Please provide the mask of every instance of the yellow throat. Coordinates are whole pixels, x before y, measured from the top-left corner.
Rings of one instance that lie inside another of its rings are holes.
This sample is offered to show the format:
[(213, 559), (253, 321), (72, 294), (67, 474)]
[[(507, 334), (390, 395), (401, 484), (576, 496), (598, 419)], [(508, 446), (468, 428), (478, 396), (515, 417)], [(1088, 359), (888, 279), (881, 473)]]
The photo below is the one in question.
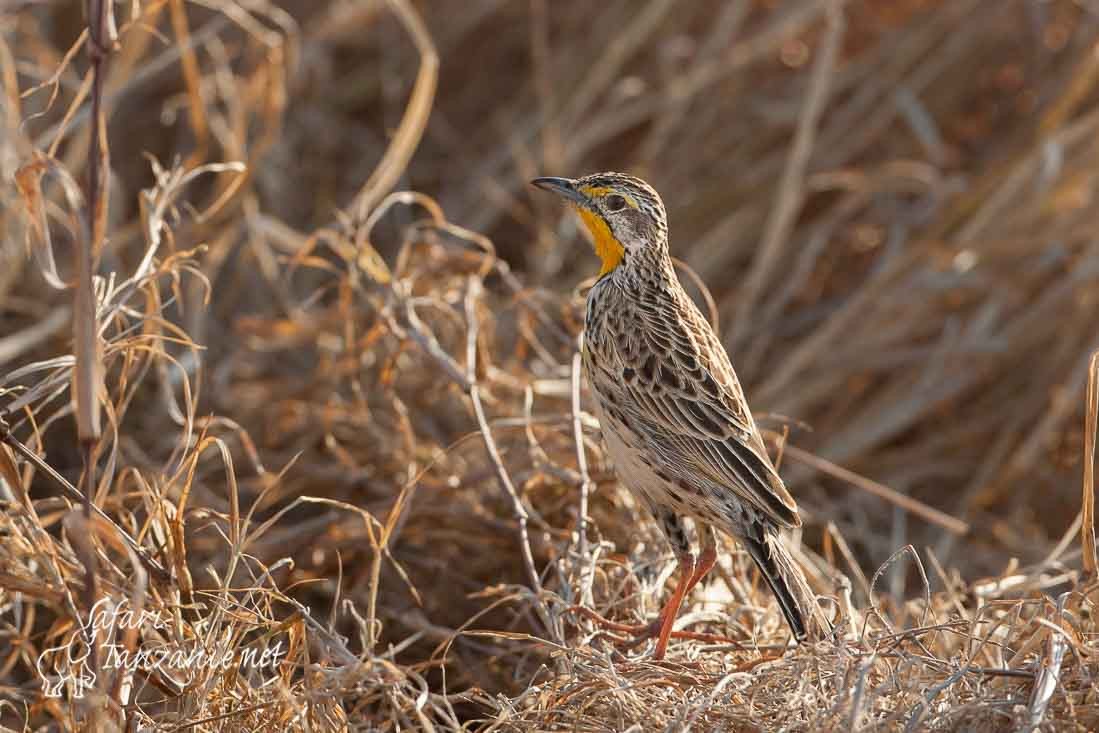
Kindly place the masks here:
[(601, 277), (613, 271), (624, 259), (625, 248), (615, 237), (602, 217), (587, 208), (578, 207), (577, 211), (592, 237), (594, 251), (600, 259), (602, 264), (599, 276)]

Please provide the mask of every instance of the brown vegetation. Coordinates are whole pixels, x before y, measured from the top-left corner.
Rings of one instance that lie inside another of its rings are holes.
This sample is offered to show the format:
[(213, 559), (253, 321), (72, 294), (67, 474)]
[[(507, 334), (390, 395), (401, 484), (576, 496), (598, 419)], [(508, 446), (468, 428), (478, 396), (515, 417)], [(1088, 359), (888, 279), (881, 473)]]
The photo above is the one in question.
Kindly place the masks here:
[[(0, 8), (0, 221), (0, 725), (105, 730), (371, 730), (1090, 729), (1099, 725), (1091, 495), (1094, 451), (1099, 198), (1099, 12), (1090, 2), (1009, 0), (634, 2), (139, 0), (127, 3), (10, 1)], [(633, 624), (655, 615), (674, 563), (658, 533), (615, 481), (590, 418), (575, 351), (591, 257), (559, 205), (529, 194), (524, 182), (537, 174), (576, 175), (605, 168), (639, 172), (664, 193), (683, 274), (718, 325), (807, 521), (798, 552), (839, 622), (839, 640), (789, 650), (781, 615), (745, 559), (729, 543), (714, 581), (696, 593), (664, 665), (614, 639), (590, 613)], [(63, 651), (104, 597), (157, 619), (93, 645), (94, 684), (79, 699), (71, 676), (60, 697), (48, 697), (37, 668), (70, 673)], [(283, 651), (269, 667), (111, 670), (102, 654), (109, 643), (120, 649)]]

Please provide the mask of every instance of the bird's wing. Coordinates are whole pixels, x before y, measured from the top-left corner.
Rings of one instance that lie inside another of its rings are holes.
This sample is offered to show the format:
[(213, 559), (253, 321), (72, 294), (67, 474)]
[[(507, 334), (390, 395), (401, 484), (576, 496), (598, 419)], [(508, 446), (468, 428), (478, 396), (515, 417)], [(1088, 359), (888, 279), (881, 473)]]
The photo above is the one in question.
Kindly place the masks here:
[(634, 430), (648, 437), (652, 446), (661, 452), (684, 479), (703, 478), (732, 492), (781, 526), (800, 526), (796, 505), (771, 463), (726, 352), (692, 302), (683, 294), (685, 302), (672, 309), (637, 307), (620, 322), (616, 343), (622, 370), (619, 389), (622, 394), (621, 409), (630, 417)]

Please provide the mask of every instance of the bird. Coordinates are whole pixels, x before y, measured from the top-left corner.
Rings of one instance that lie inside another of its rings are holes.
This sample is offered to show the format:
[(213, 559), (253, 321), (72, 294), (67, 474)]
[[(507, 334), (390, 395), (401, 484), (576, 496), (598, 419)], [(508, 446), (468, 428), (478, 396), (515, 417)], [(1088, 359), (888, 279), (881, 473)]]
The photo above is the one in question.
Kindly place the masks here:
[[(622, 173), (604, 172), (578, 178), (540, 177), (530, 183), (560, 196), (578, 213), (602, 266), (587, 296), (581, 361), (594, 398), (594, 410), (618, 478), (651, 511), (677, 558), (679, 576), (674, 590), (654, 623), (640, 628), (639, 634), (657, 639), (652, 659), (663, 660), (682, 601), (717, 562), (716, 529), (736, 539), (746, 550), (770, 588), (797, 643), (824, 638), (832, 629), (798, 564), (783, 543), (780, 531), (801, 526), (798, 508), (771, 461), (725, 348), (679, 281), (670, 253), (666, 209), (658, 193), (642, 179)], [(690, 539), (686, 518), (694, 524), (697, 544)]]

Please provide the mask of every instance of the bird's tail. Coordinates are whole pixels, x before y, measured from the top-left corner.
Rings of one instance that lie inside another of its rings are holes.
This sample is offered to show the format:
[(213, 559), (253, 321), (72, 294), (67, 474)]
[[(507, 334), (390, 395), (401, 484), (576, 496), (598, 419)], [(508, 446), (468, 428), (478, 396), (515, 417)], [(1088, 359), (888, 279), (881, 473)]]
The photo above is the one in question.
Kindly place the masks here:
[(815, 641), (825, 637), (833, 628), (821, 609), (802, 571), (775, 531), (764, 530), (755, 538), (744, 538), (745, 546), (775, 596), (792, 632), (799, 643), (805, 640)]

